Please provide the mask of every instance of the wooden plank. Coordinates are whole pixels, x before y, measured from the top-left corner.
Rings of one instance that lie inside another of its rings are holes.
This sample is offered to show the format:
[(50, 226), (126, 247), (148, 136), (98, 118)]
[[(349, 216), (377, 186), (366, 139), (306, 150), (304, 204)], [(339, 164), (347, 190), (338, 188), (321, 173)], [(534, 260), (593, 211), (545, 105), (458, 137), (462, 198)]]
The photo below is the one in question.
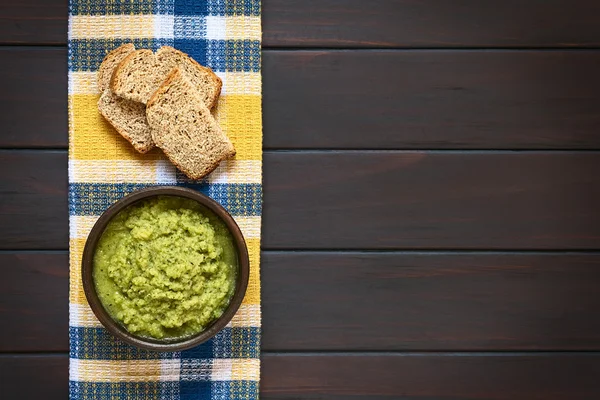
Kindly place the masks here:
[[(406, 253), (342, 253), (270, 252), (262, 253), (263, 349), (269, 351), (303, 350), (352, 351), (489, 350), (499, 351), (530, 350), (600, 350), (600, 320), (590, 317), (600, 306), (597, 290), (600, 284), (600, 254)], [(67, 351), (68, 260), (66, 253), (10, 253), (0, 253), (0, 270), (3, 276), (0, 287), (0, 317), (4, 327), (0, 332), (0, 352)]]
[(2, 277), (0, 283), (0, 318), (3, 322), (0, 337), (0, 352), (45, 351), (67, 351), (69, 338), (68, 325), (69, 262), (67, 253), (32, 253), (13, 252), (9, 253), (0, 253), (0, 273)]
[(459, 0), (455, 1), (439, 0), (416, 1), (412, 0), (327, 0), (264, 0), (264, 46), (371, 47), (567, 47), (597, 46), (600, 42), (600, 30), (595, 17), (600, 14), (600, 4), (593, 0), (536, 0), (524, 2), (517, 0), (497, 1), (492, 3), (475, 0)]
[[(539, 51), (375, 51), (265, 51), (264, 56), (264, 145), (266, 149), (368, 148), (373, 149), (463, 149), (486, 148), (529, 149), (600, 149), (600, 119), (597, 110), (600, 99), (600, 51), (555, 52)], [(0, 84), (9, 89), (0, 93), (0, 104), (6, 112), (0, 115), (0, 147), (66, 147), (68, 135), (66, 104), (66, 49), (0, 49)]]
[[(351, 398), (363, 400), (382, 399), (414, 400), (421, 399), (460, 400), (528, 400), (533, 399), (556, 400), (588, 400), (600, 397), (600, 384), (597, 378), (600, 373), (600, 357), (595, 354), (426, 354), (357, 355), (334, 354), (266, 355), (262, 356), (261, 399), (276, 400), (307, 399), (338, 400)], [(62, 400), (68, 397), (68, 359), (66, 355), (0, 356), (0, 369), (3, 379), (3, 399), (43, 398), (49, 400)]]
[(579, 350), (600, 349), (600, 321), (589, 318), (600, 305), (597, 289), (600, 282), (600, 257), (595, 255), (502, 254), (372, 253), (307, 253), (265, 252), (262, 258), (263, 345), (266, 350), (492, 350)]
[[(263, 38), (265, 46), (398, 47), (573, 47), (596, 46), (600, 45), (600, 28), (595, 17), (600, 13), (600, 7), (595, 0), (532, 0), (525, 2), (517, 0), (490, 3), (473, 0), (433, 0), (425, 1), (403, 0), (264, 0), (263, 5)], [(5, 0), (0, 6), (0, 43), (21, 44), (65, 44), (67, 39), (67, 23), (68, 9), (66, 0)], [(131, 13), (125, 7), (123, 13)]]
[(67, 67), (66, 50), (37, 48), (30, 50), (25, 48), (15, 49), (0, 47), (0, 85), (3, 89), (0, 93), (0, 107), (3, 111), (0, 115), (0, 147), (43, 147), (66, 146), (68, 136), (67, 101)]
[(0, 151), (0, 248), (19, 249), (50, 249), (57, 248), (64, 249), (68, 248), (67, 160), (67, 155), (65, 151), (5, 151)]
[(263, 240), (265, 249), (572, 249), (597, 249), (600, 245), (600, 216), (596, 210), (600, 199), (600, 154), (595, 152), (560, 153), (499, 152), (357, 152), (288, 152), (266, 153), (264, 159), (264, 189)]
[(600, 52), (490, 51), (389, 51), (366, 52), (345, 51), (269, 52), (264, 54), (264, 116), (265, 148), (272, 148), (425, 149), (507, 148), (511, 149), (600, 148), (600, 119), (596, 105), (600, 104)]
[[(600, 200), (600, 152), (366, 152), (265, 152), (264, 159), (263, 249), (513, 249), (566, 249), (600, 249), (600, 214), (596, 211)], [(4, 151), (0, 153), (0, 242), (0, 249), (67, 249), (67, 152)]]
[(517, 354), (473, 355), (431, 354), (388, 355), (318, 355), (285, 355), (265, 357), (263, 362), (261, 388), (261, 399), (272, 400), (311, 399), (335, 400), (350, 399), (382, 399), (415, 400), (421, 399), (460, 400), (528, 400), (533, 399), (556, 400), (587, 400), (600, 397), (600, 384), (597, 378), (600, 371), (600, 359), (599, 355), (572, 354), (521, 355)]
[(67, 38), (68, 0), (3, 0), (0, 4), (0, 44), (66, 44)]
[(0, 355), (0, 363), (2, 398), (8, 400), (33, 399), (58, 400), (68, 399), (69, 393), (68, 355), (57, 355), (49, 354), (47, 355)]

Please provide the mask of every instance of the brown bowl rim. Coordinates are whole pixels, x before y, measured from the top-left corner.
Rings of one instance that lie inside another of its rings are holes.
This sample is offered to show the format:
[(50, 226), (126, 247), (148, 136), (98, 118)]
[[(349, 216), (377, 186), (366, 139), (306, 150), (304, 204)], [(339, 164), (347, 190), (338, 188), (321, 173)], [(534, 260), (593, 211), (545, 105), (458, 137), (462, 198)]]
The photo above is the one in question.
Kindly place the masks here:
[[(87, 238), (84, 248), (81, 265), (82, 281), (86, 298), (93, 312), (105, 328), (113, 335), (127, 343), (143, 349), (157, 351), (179, 351), (191, 348), (205, 342), (213, 337), (229, 323), (239, 308), (245, 295), (249, 278), (249, 258), (246, 243), (239, 227), (231, 215), (217, 202), (204, 194), (188, 188), (173, 186), (155, 186), (138, 190), (127, 195), (116, 202), (104, 211), (92, 228)], [(161, 195), (185, 197), (196, 201), (210, 210), (225, 223), (232, 235), (238, 254), (238, 273), (235, 292), (227, 308), (221, 317), (199, 334), (181, 341), (170, 342), (143, 338), (130, 333), (110, 316), (104, 308), (97, 294), (92, 275), (93, 265), (93, 258), (98, 242), (108, 223), (116, 214), (125, 208), (141, 200)]]

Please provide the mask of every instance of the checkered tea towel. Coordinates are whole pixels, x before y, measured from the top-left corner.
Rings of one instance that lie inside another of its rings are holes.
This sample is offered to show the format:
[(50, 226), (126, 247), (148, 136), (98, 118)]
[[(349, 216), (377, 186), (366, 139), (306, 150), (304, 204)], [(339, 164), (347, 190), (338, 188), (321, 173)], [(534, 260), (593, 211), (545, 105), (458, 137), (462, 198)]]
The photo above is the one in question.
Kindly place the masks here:
[[(260, 335), (260, 303), (259, 252), (262, 190), (261, 179), (262, 142), (260, 48), (261, 33), (260, 0), (70, 0), (68, 66), (69, 70), (69, 187), (70, 245), (70, 399), (108, 399), (258, 399)], [(88, 306), (81, 283), (80, 269), (83, 246), (91, 227), (102, 212), (118, 199), (135, 190), (152, 185), (181, 185), (203, 192), (220, 203), (232, 214), (244, 233), (250, 256), (251, 273), (247, 294), (239, 311), (229, 326), (208, 342), (190, 350), (171, 353), (159, 353), (139, 350), (116, 339), (103, 329)], [(130, 41), (137, 47), (156, 50), (163, 45), (169, 45), (189, 54), (200, 63), (210, 67), (223, 79), (223, 91), (215, 113), (220, 125), (235, 145), (237, 152), (235, 159), (224, 162), (204, 181), (189, 181), (156, 149), (144, 155), (138, 153), (108, 125), (97, 110), (96, 72), (106, 52)]]

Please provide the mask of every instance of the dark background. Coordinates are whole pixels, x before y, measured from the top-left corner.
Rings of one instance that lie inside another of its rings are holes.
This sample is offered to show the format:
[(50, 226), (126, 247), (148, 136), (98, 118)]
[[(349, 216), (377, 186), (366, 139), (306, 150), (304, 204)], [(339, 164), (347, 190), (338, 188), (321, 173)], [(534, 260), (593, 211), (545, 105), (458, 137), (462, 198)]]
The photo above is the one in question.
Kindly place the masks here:
[[(424, 399), (467, 400), (596, 399), (600, 397), (600, 212), (600, 1), (584, 0), (263, 0), (264, 200), (262, 259), (263, 318), (261, 399)], [(0, 387), (1, 399), (64, 399), (68, 397), (67, 32), (67, 0), (3, 0), (0, 4)]]

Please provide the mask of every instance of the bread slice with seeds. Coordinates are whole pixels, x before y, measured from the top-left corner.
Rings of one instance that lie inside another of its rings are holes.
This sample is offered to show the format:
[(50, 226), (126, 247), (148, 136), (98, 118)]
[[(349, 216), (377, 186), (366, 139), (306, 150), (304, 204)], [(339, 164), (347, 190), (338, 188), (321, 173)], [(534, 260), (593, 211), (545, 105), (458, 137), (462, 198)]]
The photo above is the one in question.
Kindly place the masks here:
[(155, 55), (151, 50), (138, 50), (126, 56), (116, 68), (110, 84), (111, 90), (120, 97), (146, 104), (152, 95), (165, 80), (175, 67), (179, 68), (196, 89), (207, 107), (212, 108), (216, 103), (221, 92), (222, 80), (209, 68), (203, 67), (186, 54), (169, 46), (162, 46)]
[(151, 135), (151, 131), (146, 119), (145, 106), (141, 103), (128, 100), (116, 96), (109, 88), (111, 77), (116, 67), (122, 60), (135, 51), (134, 44), (125, 44), (108, 53), (100, 66), (97, 77), (98, 88), (101, 94), (98, 104), (99, 111), (103, 116), (115, 129), (120, 134), (131, 143), (138, 152), (145, 153), (154, 147)]
[(192, 179), (199, 179), (209, 174), (225, 159), (235, 155), (235, 150), (231, 142), (222, 131), (192, 84), (179, 68), (175, 68), (160, 87), (156, 91), (148, 102), (146, 111), (148, 121), (152, 129), (152, 136), (155, 143), (179, 169)]

